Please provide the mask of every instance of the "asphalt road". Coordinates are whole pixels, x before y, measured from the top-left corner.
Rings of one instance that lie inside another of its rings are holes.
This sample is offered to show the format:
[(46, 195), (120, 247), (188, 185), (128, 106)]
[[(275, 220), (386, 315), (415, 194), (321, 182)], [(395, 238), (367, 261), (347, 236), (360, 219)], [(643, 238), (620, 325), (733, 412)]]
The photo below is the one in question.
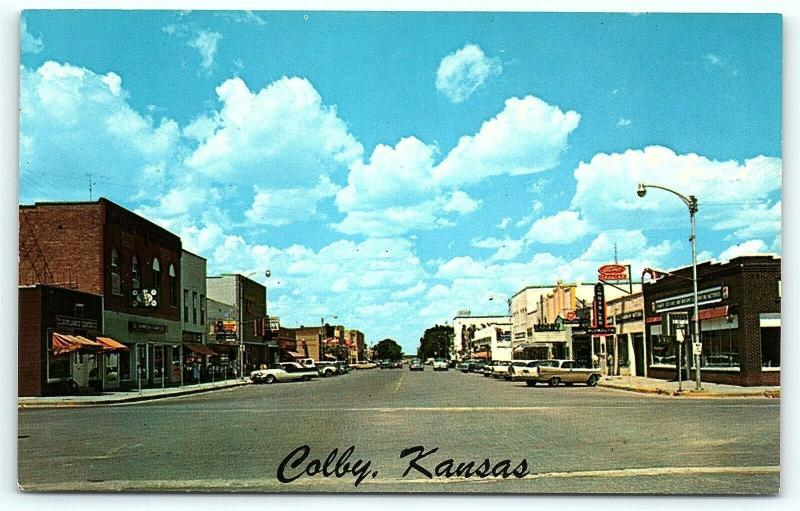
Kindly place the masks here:
[[(310, 382), (247, 386), (203, 394), (133, 404), (84, 408), (19, 410), (18, 473), (20, 486), (28, 490), (268, 491), (275, 492), (387, 492), (660, 493), (697, 494), (776, 493), (779, 489), (779, 399), (674, 399), (586, 387), (533, 388), (453, 371), (435, 373), (428, 368), (423, 372), (372, 369)], [(448, 459), (480, 465), (487, 457), (498, 472), (510, 471), (526, 460), (523, 478), (436, 476), (436, 466)], [(350, 468), (342, 477), (304, 474), (320, 467), (334, 448), (339, 455), (353, 445)], [(292, 451), (308, 444), (308, 456), (301, 464), (285, 463), (283, 483), (278, 478), (280, 464)], [(409, 467), (414, 452), (401, 459), (403, 450), (416, 446), (437, 450)]]

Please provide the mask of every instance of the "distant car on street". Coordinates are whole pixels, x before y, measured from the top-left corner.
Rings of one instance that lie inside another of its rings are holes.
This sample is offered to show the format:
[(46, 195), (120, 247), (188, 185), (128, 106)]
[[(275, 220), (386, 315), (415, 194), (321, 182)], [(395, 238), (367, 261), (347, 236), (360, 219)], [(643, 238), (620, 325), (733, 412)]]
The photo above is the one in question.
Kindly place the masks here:
[(433, 370), (436, 371), (448, 371), (449, 369), (449, 365), (447, 360), (440, 358), (434, 360), (433, 365)]
[(490, 371), (487, 375), (493, 378), (502, 378), (508, 373), (508, 369), (511, 363), (510, 361), (496, 361), (491, 367)]
[(422, 359), (414, 359), (410, 361), (409, 368), (410, 371), (424, 371), (424, 366), (421, 360)]
[(557, 359), (555, 360), (548, 360), (539, 362), (536, 366), (538, 373), (536, 378), (526, 382), (529, 386), (533, 386), (538, 382), (546, 382), (551, 386), (557, 386), (563, 383), (570, 386), (574, 383), (584, 383), (588, 386), (595, 386), (600, 378), (600, 374), (597, 369), (589, 368), (580, 368), (574, 360), (567, 360)]
[(284, 381), (297, 381), (299, 380), (308, 381), (318, 376), (316, 369), (309, 369), (296, 362), (284, 362), (267, 369), (263, 369), (251, 372), (250, 377), (254, 383), (265, 383), (269, 384)]

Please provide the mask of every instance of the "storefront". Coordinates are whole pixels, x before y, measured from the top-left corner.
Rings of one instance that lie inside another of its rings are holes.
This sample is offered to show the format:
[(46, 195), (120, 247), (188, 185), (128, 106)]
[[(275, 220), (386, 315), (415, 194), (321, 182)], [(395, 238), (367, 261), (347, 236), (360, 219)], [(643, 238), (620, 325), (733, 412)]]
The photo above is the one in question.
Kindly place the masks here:
[(607, 302), (607, 315), (610, 325), (616, 329), (616, 335), (606, 337), (609, 343), (607, 367), (609, 375), (621, 375), (646, 376), (646, 344), (644, 340), (644, 298), (642, 293), (634, 293), (634, 294), (611, 300)]
[(127, 348), (116, 340), (103, 334), (102, 311), (102, 296), (46, 285), (19, 287), (18, 384), (19, 396), (40, 396), (73, 393), (98, 392), (118, 386), (118, 363), (120, 356), (127, 352)]
[[(698, 266), (698, 296), (701, 351), (700, 364), (703, 381), (747, 386), (780, 385), (780, 257), (766, 256), (741, 256), (725, 263), (703, 263)], [(647, 347), (647, 376), (669, 379), (677, 377), (678, 344), (673, 336), (667, 336), (663, 329), (664, 316), (669, 313), (684, 312), (688, 315), (690, 328), (693, 324), (693, 297), (690, 267), (677, 270), (654, 282), (645, 285), (645, 324)], [(681, 349), (689, 377), (694, 378), (691, 337), (691, 332)]]

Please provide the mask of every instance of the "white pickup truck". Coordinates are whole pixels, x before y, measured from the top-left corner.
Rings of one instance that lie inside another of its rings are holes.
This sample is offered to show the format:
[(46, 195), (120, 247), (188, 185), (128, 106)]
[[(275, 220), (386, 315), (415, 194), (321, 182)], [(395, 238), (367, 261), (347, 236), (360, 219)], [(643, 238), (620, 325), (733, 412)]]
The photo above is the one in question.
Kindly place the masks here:
[(551, 386), (557, 386), (563, 383), (570, 386), (574, 383), (584, 383), (589, 386), (595, 386), (600, 378), (600, 374), (598, 370), (590, 368), (580, 368), (574, 360), (567, 360), (557, 359), (555, 360), (546, 360), (538, 361), (523, 368), (514, 368), (518, 369), (513, 379), (517, 381), (525, 381), (528, 386), (534, 386), (538, 383), (547, 383)]

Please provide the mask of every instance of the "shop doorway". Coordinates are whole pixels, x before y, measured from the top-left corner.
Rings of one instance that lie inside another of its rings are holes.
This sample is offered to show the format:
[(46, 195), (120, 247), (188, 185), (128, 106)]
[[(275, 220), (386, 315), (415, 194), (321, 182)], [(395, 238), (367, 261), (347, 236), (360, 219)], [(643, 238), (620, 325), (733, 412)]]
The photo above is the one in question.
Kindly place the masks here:
[(644, 342), (644, 338), (643, 334), (633, 334), (632, 336), (633, 342), (632, 342), (634, 354), (635, 376), (645, 376), (645, 365)]
[(135, 345), (136, 347), (136, 371), (139, 389), (140, 388), (147, 385), (150, 372), (149, 367), (148, 348), (147, 344), (140, 343)]

